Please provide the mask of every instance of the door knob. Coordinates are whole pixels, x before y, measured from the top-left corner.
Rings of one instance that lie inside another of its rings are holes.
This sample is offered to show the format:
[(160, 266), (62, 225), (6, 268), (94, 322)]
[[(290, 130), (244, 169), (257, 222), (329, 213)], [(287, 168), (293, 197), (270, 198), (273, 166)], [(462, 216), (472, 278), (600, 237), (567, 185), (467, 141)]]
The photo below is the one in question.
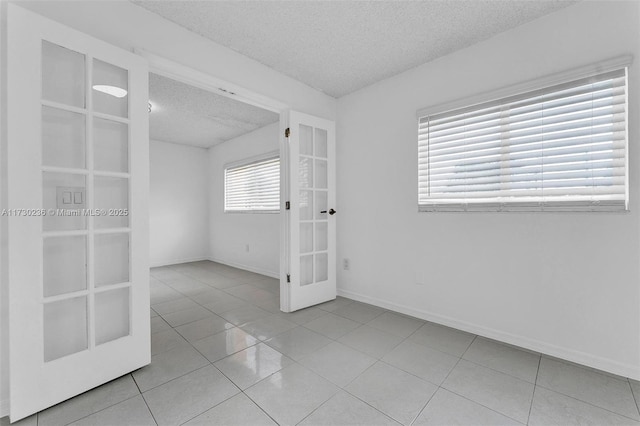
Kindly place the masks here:
[[(329, 215), (333, 215), (337, 212), (332, 208), (331, 208), (328, 213), (331, 214)], [(319, 213), (327, 213), (327, 212), (328, 211), (324, 210)]]

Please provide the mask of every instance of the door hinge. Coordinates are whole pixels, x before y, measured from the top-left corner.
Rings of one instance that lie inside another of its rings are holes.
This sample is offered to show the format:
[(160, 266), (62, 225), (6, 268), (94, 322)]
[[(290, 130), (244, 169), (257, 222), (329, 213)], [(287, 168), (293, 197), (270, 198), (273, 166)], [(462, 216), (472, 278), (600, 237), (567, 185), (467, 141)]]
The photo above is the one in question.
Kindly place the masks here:
[(287, 139), (290, 135), (290, 128), (286, 128), (285, 132), (285, 136)]
[(285, 204), (285, 210), (290, 210), (290, 201), (286, 201)]
[(287, 283), (290, 283), (291, 282), (290, 279), (291, 278), (289, 273), (288, 275), (287, 273), (286, 277), (287, 279)]

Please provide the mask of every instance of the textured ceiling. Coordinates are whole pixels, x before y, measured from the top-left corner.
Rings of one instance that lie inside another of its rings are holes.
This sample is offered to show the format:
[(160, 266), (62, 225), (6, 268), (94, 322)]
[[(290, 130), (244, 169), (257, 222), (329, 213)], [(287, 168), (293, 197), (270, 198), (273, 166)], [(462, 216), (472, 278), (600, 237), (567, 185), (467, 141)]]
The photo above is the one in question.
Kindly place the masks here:
[(569, 5), (575, 1), (471, 0), (423, 1), (160, 1), (132, 0), (137, 4), (205, 37), (239, 52), (334, 97), (339, 97), (416, 66), (465, 47)]
[(153, 107), (150, 117), (150, 139), (202, 147), (210, 147), (280, 120), (278, 114), (169, 79), (160, 76), (152, 73), (149, 77), (150, 101)]

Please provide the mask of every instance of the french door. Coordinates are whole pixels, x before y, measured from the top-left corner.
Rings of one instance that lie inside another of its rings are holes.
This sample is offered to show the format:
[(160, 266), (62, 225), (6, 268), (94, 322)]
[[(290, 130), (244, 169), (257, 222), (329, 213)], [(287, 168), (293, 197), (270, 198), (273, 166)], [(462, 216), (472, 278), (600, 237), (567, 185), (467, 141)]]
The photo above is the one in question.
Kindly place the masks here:
[(287, 177), (289, 198), (287, 252), (289, 273), (287, 279), (288, 298), (282, 298), (284, 311), (293, 311), (334, 299), (336, 295), (336, 253), (335, 158), (335, 122), (296, 112), (289, 112), (287, 155), (288, 170)]
[(15, 421), (150, 363), (148, 248), (148, 73), (146, 60), (21, 8), (14, 4), (8, 4), (8, 202), (10, 418)]

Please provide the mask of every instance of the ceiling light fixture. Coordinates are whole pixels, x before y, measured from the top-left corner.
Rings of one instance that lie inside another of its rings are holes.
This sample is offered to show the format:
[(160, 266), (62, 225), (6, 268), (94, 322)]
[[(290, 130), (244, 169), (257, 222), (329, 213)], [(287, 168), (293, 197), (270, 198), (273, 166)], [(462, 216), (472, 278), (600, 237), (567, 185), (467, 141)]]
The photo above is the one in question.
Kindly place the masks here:
[(121, 98), (126, 97), (128, 93), (127, 90), (115, 86), (107, 85), (94, 85), (93, 88), (95, 90), (115, 97), (117, 98)]

